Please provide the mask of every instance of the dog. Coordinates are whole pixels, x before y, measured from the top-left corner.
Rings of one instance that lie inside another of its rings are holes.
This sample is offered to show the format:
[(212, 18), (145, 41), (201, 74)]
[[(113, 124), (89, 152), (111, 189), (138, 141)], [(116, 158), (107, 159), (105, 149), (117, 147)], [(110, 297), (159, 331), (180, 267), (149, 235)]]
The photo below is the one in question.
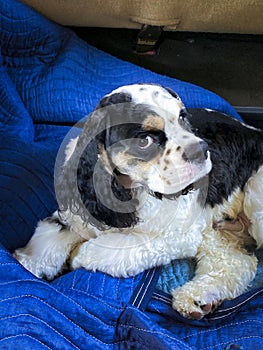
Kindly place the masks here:
[(178, 95), (168, 88), (153, 84), (136, 84), (118, 88), (103, 98), (95, 110), (84, 124), (82, 132), (68, 143), (65, 153), (65, 157), (55, 184), (59, 208), (51, 217), (39, 222), (34, 234), (26, 246), (15, 251), (13, 256), (27, 269), (40, 278), (51, 280), (61, 273), (67, 264), (72, 270), (82, 267), (107, 273), (115, 277), (129, 277), (153, 267), (170, 263), (174, 259), (193, 257), (197, 262), (195, 277), (190, 281), (173, 291), (173, 308), (189, 319), (200, 319), (214, 310), (223, 300), (234, 298), (245, 292), (256, 273), (257, 259), (246, 247), (262, 248), (263, 243), (263, 132), (217, 111), (205, 109), (186, 109)]

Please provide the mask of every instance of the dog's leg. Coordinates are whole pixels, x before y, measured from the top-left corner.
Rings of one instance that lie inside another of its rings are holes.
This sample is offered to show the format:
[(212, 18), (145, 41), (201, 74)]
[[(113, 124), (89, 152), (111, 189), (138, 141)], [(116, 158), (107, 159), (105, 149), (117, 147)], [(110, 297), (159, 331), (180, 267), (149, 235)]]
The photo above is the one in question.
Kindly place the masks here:
[(76, 233), (72, 232), (61, 225), (56, 219), (56, 213), (52, 217), (39, 222), (35, 232), (26, 247), (17, 249), (14, 253), (14, 257), (28, 270), (37, 277), (51, 280), (61, 272), (71, 251), (77, 243), (84, 240)]
[(104, 272), (116, 277), (126, 277), (133, 276), (150, 268), (170, 263), (172, 259), (191, 257), (195, 256), (202, 237), (200, 227), (197, 225), (194, 229), (184, 232), (157, 235), (153, 236), (144, 234), (111, 233), (103, 234), (95, 239), (91, 239), (87, 242), (82, 243), (72, 252), (70, 264), (73, 270), (82, 267), (90, 270), (96, 270)]
[(204, 240), (199, 248), (197, 256), (197, 267), (195, 277), (189, 282), (173, 291), (173, 307), (185, 317), (195, 319), (200, 319), (205, 315), (209, 313), (220, 304), (223, 300), (235, 298), (245, 292), (249, 284), (255, 275), (257, 264), (257, 260), (255, 256), (248, 254), (246, 250), (242, 247), (243, 240), (237, 237), (235, 242), (232, 237), (229, 241), (226, 233), (212, 230), (204, 235)]

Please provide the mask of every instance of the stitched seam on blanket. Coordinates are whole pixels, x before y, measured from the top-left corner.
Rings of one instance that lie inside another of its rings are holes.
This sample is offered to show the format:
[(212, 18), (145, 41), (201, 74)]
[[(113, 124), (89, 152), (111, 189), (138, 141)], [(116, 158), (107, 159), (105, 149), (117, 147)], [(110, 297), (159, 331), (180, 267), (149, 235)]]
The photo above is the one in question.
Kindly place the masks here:
[(227, 342), (220, 343), (216, 345), (211, 346), (202, 348), (202, 350), (205, 350), (214, 349), (224, 345), (229, 345), (234, 342), (240, 341), (240, 340), (257, 339), (263, 339), (263, 337), (257, 336), (246, 336), (248, 337), (243, 337), (231, 339), (231, 341)]
[[(137, 294), (134, 300), (133, 301), (132, 305), (135, 305), (138, 298), (145, 284), (146, 283), (142, 283), (138, 292), (137, 293)], [(146, 279), (147, 279), (150, 273), (150, 270), (148, 270), (146, 275), (145, 278)]]
[(75, 289), (74, 286), (75, 286), (76, 278), (76, 271), (74, 271), (72, 282), (71, 289)]
[(153, 298), (155, 300), (161, 301), (167, 305), (171, 305), (172, 303), (172, 301), (164, 298), (161, 297), (163, 296), (158, 296), (154, 295)]
[[(209, 317), (211, 318), (208, 320), (217, 320), (228, 317), (229, 316), (235, 312), (236, 312), (238, 308), (245, 304), (258, 295), (262, 293), (262, 290), (255, 292), (254, 294), (247, 298), (243, 301), (236, 305), (235, 305), (232, 307), (224, 309), (221, 309), (217, 310), (217, 313), (226, 313), (222, 315), (220, 316)], [(162, 296), (155, 293), (154, 292), (153, 299), (163, 302), (167, 305), (171, 305), (171, 300), (167, 299), (163, 296)], [(229, 311), (228, 313), (227, 313), (224, 312)]]
[(117, 294), (115, 294), (117, 299), (119, 299), (119, 293), (120, 279), (118, 278), (115, 288), (115, 293)]
[(263, 289), (260, 290), (254, 293), (249, 297), (247, 298), (243, 301), (238, 304), (233, 306), (234, 307), (225, 308), (227, 309), (222, 309), (218, 310), (218, 313), (222, 313), (223, 312), (232, 310), (237, 308), (241, 306), (249, 301), (259, 294), (263, 292)]
[[(59, 314), (65, 318), (71, 323), (80, 329), (84, 331), (86, 330), (80, 326), (76, 323), (69, 319), (65, 314), (55, 307), (49, 304), (42, 299), (33, 295), (27, 294), (23, 295), (21, 295), (13, 297), (2, 299), (1, 302), (5, 302), (17, 299), (30, 298), (32, 298), (39, 301), (41, 303), (54, 310)], [(83, 309), (82, 309), (85, 313), (104, 325), (108, 327), (115, 328), (115, 327), (103, 321), (89, 312)]]
[(100, 296), (103, 296), (104, 293), (105, 279), (106, 278), (104, 273), (103, 278), (101, 285), (100, 292)]
[(153, 305), (152, 306), (152, 307), (157, 313), (162, 314), (162, 313), (158, 308)]
[[(90, 287), (90, 283), (92, 276), (90, 273), (89, 276), (88, 283), (86, 289), (86, 293), (89, 294), (89, 292), (88, 292)], [(74, 288), (75, 290), (75, 287)]]
[(157, 293), (159, 292), (154, 292), (153, 295), (154, 297), (158, 297), (168, 301), (171, 302), (172, 298), (171, 296), (170, 298), (167, 294), (167, 296), (162, 294)]
[(138, 304), (138, 307), (139, 309), (144, 299), (146, 294), (148, 291), (148, 289), (154, 277), (154, 273), (152, 273), (152, 276), (151, 274), (150, 279), (147, 284), (144, 291), (142, 296), (141, 297), (141, 298)]
[[(26, 298), (28, 298), (26, 297), (35, 299), (44, 304), (48, 307), (52, 309), (59, 314), (64, 317), (67, 321), (75, 326), (85, 333), (88, 333), (90, 337), (91, 337), (97, 341), (98, 341), (103, 344), (108, 345), (110, 344), (104, 342), (100, 339), (94, 336), (89, 333), (84, 329), (80, 326), (71, 320), (64, 314), (54, 307), (48, 304), (41, 299), (33, 295), (24, 295), (22, 296), (12, 297), (1, 300), (4, 301), (10, 301), (16, 299), (20, 299), (24, 297)], [(105, 326), (110, 327), (115, 329), (115, 326), (112, 326), (107, 324), (93, 315), (86, 311), (84, 312), (89, 315), (93, 318), (105, 325)], [(115, 342), (117, 343), (111, 343), (113, 346), (113, 344), (117, 344), (120, 342)]]
[(244, 321), (241, 322), (229, 323), (225, 325), (211, 329), (207, 329), (199, 331), (195, 333), (185, 336), (180, 339), (185, 340), (189, 338), (199, 336), (199, 335), (208, 333), (220, 330), (226, 328), (228, 328), (232, 326), (239, 326), (248, 323), (256, 323), (263, 324), (263, 321), (260, 321), (255, 319), (252, 319)]
[[(87, 311), (81, 306), (81, 305), (74, 301), (74, 299), (66, 295), (62, 292), (51, 285), (41, 281), (41, 280), (28, 279), (24, 279), (22, 280), (18, 280), (0, 283), (0, 287), (2, 285), (7, 285), (19, 282), (23, 283), (26, 282), (30, 282), (42, 284), (49, 287), (50, 288), (57, 293), (62, 295), (73, 303), (78, 306), (85, 312)], [(121, 308), (115, 307), (110, 304), (107, 303), (99, 298), (80, 290), (75, 290), (99, 301), (103, 304), (115, 310), (121, 310), (124, 308)]]
[(232, 311), (225, 314), (221, 316), (215, 317), (211, 317), (210, 320), (213, 321), (223, 319), (228, 317), (234, 313), (239, 309), (237, 308), (238, 309), (233, 309)]
[(0, 320), (4, 321), (5, 320), (12, 319), (20, 317), (29, 317), (37, 320), (44, 324), (49, 328), (53, 330), (53, 331), (64, 339), (73, 346), (80, 350), (81, 350), (78, 346), (74, 344), (65, 336), (61, 333), (57, 331), (57, 330), (42, 319), (33, 315), (29, 314), (25, 314), (21, 313), (23, 314), (12, 315), (14, 316), (8, 316), (0, 318)]
[(22, 334), (17, 335), (13, 336), (7, 336), (1, 339), (0, 338), (0, 342), (4, 342), (4, 341), (21, 337), (26, 337), (32, 339), (40, 344), (46, 348), (51, 350), (55, 350), (46, 345), (42, 342), (38, 340), (38, 339), (27, 334), (22, 333)]
[[(103, 304), (115, 310), (123, 310), (123, 307), (112, 306), (112, 305), (108, 303), (103, 299), (100, 298), (103, 296), (99, 297), (94, 296), (94, 294), (89, 294), (91, 293), (84, 290), (76, 288), (71, 288), (71, 290), (77, 293), (82, 294), (101, 302)], [(114, 300), (113, 296), (110, 300)]]
[(21, 267), (22, 266), (18, 263), (13, 262), (11, 263), (0, 263), (0, 266), (4, 266), (13, 265)]

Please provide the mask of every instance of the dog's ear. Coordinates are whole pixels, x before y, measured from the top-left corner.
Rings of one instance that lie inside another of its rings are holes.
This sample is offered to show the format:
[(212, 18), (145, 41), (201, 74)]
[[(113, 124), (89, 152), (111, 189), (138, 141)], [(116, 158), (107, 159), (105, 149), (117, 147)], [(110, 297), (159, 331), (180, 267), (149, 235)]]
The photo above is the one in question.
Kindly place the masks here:
[[(68, 210), (72, 213), (80, 216), (84, 222), (90, 223), (101, 230), (111, 227), (115, 227), (122, 228), (134, 226), (138, 220), (135, 214), (137, 202), (132, 196), (132, 190), (124, 186), (117, 179), (118, 175), (115, 170), (108, 157), (105, 148), (109, 134), (110, 123), (109, 112), (107, 106), (115, 104), (117, 96), (113, 94), (113, 101), (110, 96), (103, 100), (86, 123), (73, 153), (64, 166), (56, 186), (57, 195), (59, 203), (60, 210), (64, 211)], [(119, 97), (119, 101), (128, 96)]]
[(181, 101), (181, 100), (178, 94), (171, 89), (167, 87), (163, 87), (169, 94), (178, 100)]

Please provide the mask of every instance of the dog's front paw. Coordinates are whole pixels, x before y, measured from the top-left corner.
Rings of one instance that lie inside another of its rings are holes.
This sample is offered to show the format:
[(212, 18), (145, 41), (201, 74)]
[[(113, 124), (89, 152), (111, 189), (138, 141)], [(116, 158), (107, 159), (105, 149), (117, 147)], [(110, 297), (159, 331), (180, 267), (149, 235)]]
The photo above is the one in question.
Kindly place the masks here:
[(55, 278), (59, 273), (62, 269), (62, 266), (59, 265), (53, 262), (47, 264), (47, 260), (41, 259), (41, 257), (33, 256), (28, 250), (26, 246), (25, 248), (21, 248), (16, 250), (13, 255), (15, 259), (17, 259), (20, 263), (26, 269), (34, 275), (39, 278), (44, 278), (48, 280), (51, 280)]
[(219, 295), (220, 294), (216, 287), (210, 286), (206, 284), (195, 283), (193, 280), (180, 287), (174, 290), (172, 294), (173, 296), (173, 308), (176, 310), (186, 318), (198, 320), (201, 319), (206, 315), (214, 311), (218, 307), (221, 302)]

